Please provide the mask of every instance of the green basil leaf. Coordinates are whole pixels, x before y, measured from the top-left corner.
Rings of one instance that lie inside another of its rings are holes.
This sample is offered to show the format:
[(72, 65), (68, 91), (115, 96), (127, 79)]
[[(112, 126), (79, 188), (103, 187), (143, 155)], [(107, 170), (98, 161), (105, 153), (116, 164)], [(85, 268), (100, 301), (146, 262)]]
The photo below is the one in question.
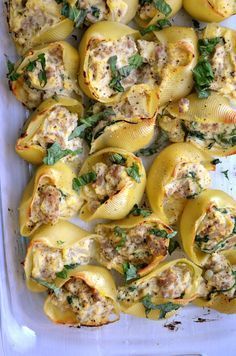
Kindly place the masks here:
[(73, 297), (71, 296), (67, 296), (67, 299), (66, 297), (68, 304), (72, 304), (73, 300)]
[(67, 271), (64, 267), (63, 270), (59, 272), (56, 273), (56, 277), (63, 279), (66, 279), (68, 276)]
[(54, 284), (38, 278), (35, 278), (31, 277), (32, 280), (41, 285), (49, 289), (50, 290), (51, 290), (56, 294), (54, 295), (58, 295), (61, 289)]
[(77, 178), (74, 178), (72, 184), (73, 190), (78, 191), (79, 191), (80, 188), (88, 184), (95, 182), (97, 178), (97, 176), (95, 172), (91, 171), (91, 172), (86, 173)]
[(203, 39), (199, 39), (198, 42), (198, 47), (200, 55), (205, 56), (203, 57), (207, 56), (208, 57), (214, 50), (217, 44), (221, 42), (221, 38), (219, 37), (215, 37), (217, 38)]
[(159, 31), (163, 29), (164, 28), (172, 26), (170, 21), (167, 19), (161, 19), (157, 21), (156, 24), (150, 25), (149, 26), (145, 28), (140, 30), (141, 35), (143, 35), (143, 36), (148, 33), (155, 31)]
[(111, 56), (108, 60), (108, 64), (110, 65), (110, 69), (112, 74), (112, 76), (116, 76), (117, 75), (117, 71), (116, 67), (117, 63), (117, 56), (115, 55), (116, 56)]
[(129, 214), (133, 215), (134, 216), (140, 216), (147, 217), (151, 215), (152, 213), (153, 212), (147, 209), (140, 208), (136, 203), (132, 209)]
[(78, 263), (73, 263), (75, 264), (65, 265), (64, 266), (64, 267), (66, 270), (70, 270), (74, 269), (79, 266), (81, 265)]
[(125, 229), (121, 228), (118, 226), (117, 225), (114, 229), (114, 233), (116, 237), (117, 236), (121, 238), (117, 246), (116, 245), (116, 250), (119, 251), (119, 249), (125, 245), (126, 239), (127, 238), (126, 231)]
[(179, 242), (173, 239), (170, 239), (168, 248), (168, 252), (170, 255), (178, 248), (180, 248), (180, 246)]
[(12, 62), (6, 57), (7, 59), (7, 66), (8, 70), (7, 77), (10, 81), (16, 81), (20, 76), (20, 74), (15, 71), (15, 64)]
[(162, 229), (153, 228), (149, 230), (149, 233), (162, 238), (166, 238), (170, 239), (174, 237), (175, 235), (176, 237), (177, 231), (174, 231), (171, 233), (169, 235), (167, 231)]
[(126, 281), (130, 281), (131, 280), (139, 277), (139, 275), (137, 273), (137, 268), (135, 266), (128, 262), (124, 262), (122, 266)]
[(164, 0), (153, 0), (155, 6), (160, 12), (166, 16), (169, 16), (171, 14), (172, 10), (171, 6)]
[(138, 183), (142, 182), (141, 181), (140, 179), (141, 175), (140, 174), (138, 165), (135, 163), (133, 163), (132, 166), (131, 166), (127, 168), (126, 169), (127, 174), (132, 178)]
[(134, 69), (136, 69), (140, 67), (143, 63), (143, 59), (142, 56), (138, 55), (140, 54), (136, 54), (132, 56), (128, 59), (129, 66), (130, 66)]
[(221, 163), (223, 162), (218, 159), (215, 159), (211, 161), (211, 164), (216, 165)]
[(53, 165), (58, 161), (64, 157), (70, 155), (74, 156), (82, 152), (82, 149), (78, 149), (74, 151), (73, 151), (69, 149), (62, 149), (60, 145), (56, 142), (54, 143), (53, 143), (51, 147), (47, 149), (47, 155), (43, 160), (44, 164), (49, 165)]
[(141, 301), (145, 309), (146, 318), (151, 311), (152, 310), (160, 310), (159, 319), (162, 319), (166, 317), (166, 314), (174, 310), (178, 310), (181, 306), (182, 305), (171, 303), (173, 302), (169, 302), (161, 304), (156, 304), (152, 303), (151, 298), (151, 297), (149, 294), (145, 296)]
[(115, 77), (117, 78), (114, 78), (110, 81), (109, 86), (111, 88), (118, 92), (124, 92), (124, 87), (122, 86), (120, 77)]
[(155, 139), (153, 143), (146, 148), (140, 149), (136, 154), (137, 157), (142, 156), (147, 157), (155, 154), (159, 152), (169, 144), (169, 137), (163, 130), (159, 129)]
[(110, 158), (111, 162), (116, 164), (123, 165), (126, 163), (127, 159), (120, 154), (116, 153), (115, 153), (111, 155)]
[(100, 9), (94, 6), (91, 6), (91, 8), (92, 16), (93, 16), (98, 19), (99, 19), (100, 15)]

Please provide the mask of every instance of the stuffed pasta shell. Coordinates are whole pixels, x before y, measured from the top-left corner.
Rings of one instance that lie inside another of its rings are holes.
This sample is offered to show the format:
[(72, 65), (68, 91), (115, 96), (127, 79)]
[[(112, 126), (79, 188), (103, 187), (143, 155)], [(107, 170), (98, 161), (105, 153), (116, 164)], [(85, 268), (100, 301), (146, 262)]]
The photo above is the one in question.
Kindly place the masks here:
[(192, 17), (205, 22), (220, 22), (231, 16), (236, 13), (236, 5), (235, 0), (226, 0), (228, 1), (222, 0), (183, 0), (183, 7)]
[(154, 215), (147, 217), (130, 217), (124, 220), (118, 221), (116, 223), (102, 224), (96, 225), (95, 232), (98, 236), (96, 240), (98, 241), (97, 258), (100, 263), (109, 269), (114, 269), (121, 273), (125, 274), (126, 280), (128, 280), (142, 276), (148, 273), (159, 264), (162, 260), (166, 258), (168, 254), (168, 248), (170, 239), (176, 234), (173, 230), (162, 222), (159, 218)]
[(55, 98), (48, 99), (42, 103), (28, 119), (24, 127), (23, 133), (17, 141), (15, 149), (17, 153), (20, 157), (33, 164), (40, 164), (43, 162), (46, 164), (52, 165), (61, 159), (62, 160), (77, 166), (81, 163), (83, 148), (83, 140), (78, 137), (70, 140), (70, 136), (77, 126), (79, 120), (83, 115), (83, 107), (81, 103), (74, 99), (63, 97), (57, 97)]
[(212, 162), (212, 158), (209, 154), (198, 149), (189, 143), (177, 143), (169, 146), (162, 151), (153, 162), (148, 175), (147, 184), (147, 195), (152, 209), (162, 220), (171, 225), (177, 223), (179, 219), (184, 207), (189, 199), (194, 199), (210, 186), (211, 182), (209, 171), (215, 169), (215, 166)]
[(135, 19), (137, 23), (140, 27), (147, 27), (154, 24), (154, 25), (160, 20), (172, 17), (181, 9), (182, 5), (182, 0), (169, 0), (160, 2), (156, 1), (149, 0), (147, 1), (143, 0), (139, 0), (139, 4), (137, 13)]
[(16, 63), (14, 68), (9, 71), (8, 76), (10, 83), (10, 87), (13, 93), (19, 101), (23, 103), (27, 108), (31, 109), (35, 108), (44, 100), (56, 95), (67, 96), (78, 99), (81, 98), (80, 91), (77, 82), (77, 74), (79, 63), (79, 58), (77, 50), (66, 42), (53, 42), (45, 46), (41, 46), (30, 50), (24, 55), (23, 59)]
[(118, 289), (118, 299), (120, 303), (121, 309), (124, 313), (131, 314), (140, 317), (146, 317), (152, 319), (161, 319), (171, 317), (180, 308), (187, 304), (196, 298), (201, 276), (201, 269), (196, 266), (185, 258), (171, 261), (172, 262), (163, 263), (150, 273), (144, 277), (132, 283)]
[(230, 196), (223, 192), (218, 190), (207, 190), (195, 200), (188, 202), (184, 209), (180, 223), (180, 230), (183, 247), (186, 253), (193, 262), (202, 266), (210, 254), (223, 250), (235, 249), (236, 241), (236, 202)]
[(73, 21), (72, 21), (61, 14), (62, 6), (59, 1), (53, 0), (29, 0), (25, 1), (19, 0), (9, 0), (8, 6), (9, 24), (9, 28), (16, 46), (18, 53), (22, 54), (29, 49), (33, 47), (41, 44), (65, 39), (73, 30)]
[(120, 98), (124, 92), (135, 85), (142, 83), (148, 85), (156, 90), (159, 98), (159, 104), (162, 105), (171, 100), (179, 98), (190, 93), (193, 86), (193, 81), (192, 70), (195, 66), (197, 62), (197, 38), (193, 29), (182, 27), (177, 27), (167, 28), (159, 32), (155, 32), (151, 40), (141, 39), (139, 32), (127, 26), (110, 22), (100, 22), (90, 27), (86, 32), (81, 42), (79, 51), (81, 60), (79, 75), (79, 82), (82, 90), (91, 98), (104, 103), (110, 103), (119, 102)]
[(218, 311), (222, 313), (231, 314), (236, 313), (236, 251), (225, 251), (222, 253), (214, 253), (210, 255), (203, 267), (203, 271), (202, 278), (199, 288), (199, 296), (194, 302), (197, 306), (210, 308)]
[(119, 306), (116, 301), (116, 293), (117, 295), (115, 284), (110, 273), (102, 267), (94, 266), (82, 266), (70, 271), (69, 272), (67, 278), (57, 282), (53, 289), (51, 287), (51, 293), (46, 300), (44, 306), (44, 312), (52, 321), (56, 323), (74, 326), (101, 326), (119, 320)]
[(180, 101), (169, 104), (164, 110), (163, 114), (159, 119), (158, 123), (162, 130), (167, 134), (170, 141), (173, 142), (190, 142), (199, 148), (209, 151), (212, 155), (219, 156), (228, 156), (236, 153), (236, 112), (232, 107), (228, 99), (217, 93), (213, 93), (206, 99), (199, 99), (196, 94), (192, 94), (186, 98), (182, 98)]
[(97, 103), (89, 109), (84, 119), (78, 122), (78, 125), (70, 137), (84, 137), (91, 147), (90, 152), (92, 153), (106, 147), (116, 147), (133, 152), (147, 145), (153, 137), (154, 133), (158, 105), (156, 93), (145, 84), (140, 84), (131, 88), (122, 96), (120, 101), (115, 104), (106, 104)]
[(43, 224), (55, 224), (61, 219), (66, 219), (76, 214), (81, 206), (82, 202), (79, 196), (72, 188), (72, 182), (75, 177), (75, 175), (67, 165), (61, 162), (59, 162), (52, 166), (43, 165), (38, 168), (35, 174), (26, 187), (22, 196), (19, 208), (19, 216), (20, 232), (22, 236), (30, 236)]
[(73, 189), (79, 192), (80, 197), (84, 202), (80, 212), (80, 219), (87, 221), (101, 218), (115, 220), (124, 218), (130, 211), (134, 205), (139, 203), (144, 192), (146, 180), (146, 176), (142, 161), (131, 153), (120, 149), (112, 148), (106, 148), (88, 157), (82, 167), (78, 178), (73, 179)]
[(66, 279), (69, 271), (74, 269), (80, 265), (88, 264), (92, 255), (92, 238), (90, 234), (77, 226), (65, 221), (60, 221), (55, 225), (51, 226), (47, 225), (40, 227), (33, 235), (27, 250), (24, 266), (27, 288), (34, 292), (42, 292), (46, 290), (48, 285), (54, 283), (57, 278), (62, 279)]

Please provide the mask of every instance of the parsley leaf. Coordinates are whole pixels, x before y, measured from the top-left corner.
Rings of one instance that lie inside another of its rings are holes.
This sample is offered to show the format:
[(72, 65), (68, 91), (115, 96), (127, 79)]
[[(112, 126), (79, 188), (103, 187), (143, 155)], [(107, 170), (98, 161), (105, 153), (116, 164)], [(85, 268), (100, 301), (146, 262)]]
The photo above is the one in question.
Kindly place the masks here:
[(103, 119), (107, 119), (109, 117), (113, 115), (115, 115), (115, 113), (112, 108), (108, 108), (103, 111), (96, 114), (92, 115), (88, 117), (83, 118), (79, 120), (79, 124), (71, 134), (69, 137), (69, 140), (71, 140), (77, 137), (83, 137), (83, 135), (87, 129), (90, 129), (94, 127), (98, 122), (99, 121)]
[(221, 171), (222, 175), (223, 173), (227, 180), (228, 179), (229, 181), (229, 177), (228, 174), (229, 170), (224, 170), (226, 171)]
[(137, 268), (135, 266), (128, 262), (124, 262), (122, 266), (126, 281), (130, 281), (131, 280), (139, 277), (139, 275), (137, 273)]
[(157, 21), (156, 24), (149, 25), (149, 26), (145, 28), (140, 30), (141, 35), (144, 36), (144, 35), (153, 31), (159, 31), (163, 29), (164, 28), (172, 26), (170, 21), (167, 19), (161, 19)]
[(58, 295), (60, 291), (60, 288), (55, 285), (55, 284), (47, 282), (47, 281), (37, 278), (35, 278), (31, 277), (32, 280), (41, 285), (51, 290), (56, 294), (54, 295)]
[(152, 303), (151, 298), (151, 297), (149, 294), (145, 296), (141, 301), (145, 309), (146, 318), (151, 311), (152, 310), (160, 310), (159, 319), (162, 319), (166, 317), (166, 314), (174, 310), (178, 310), (181, 306), (182, 305), (171, 303), (173, 302), (169, 302), (161, 304), (156, 304)]
[(72, 186), (73, 190), (78, 191), (79, 191), (80, 188), (88, 184), (95, 182), (97, 178), (97, 176), (95, 172), (91, 171), (91, 172), (86, 173), (77, 178), (74, 178), (73, 181)]
[(115, 153), (111, 155), (110, 158), (111, 162), (117, 164), (122, 165), (126, 163), (127, 159), (120, 154), (116, 153)]
[(64, 157), (70, 155), (74, 156), (81, 153), (82, 151), (82, 149), (78, 149), (74, 151), (69, 149), (62, 149), (60, 145), (56, 142), (52, 144), (50, 148), (47, 149), (47, 155), (43, 160), (44, 164), (49, 165), (53, 165), (58, 161)]
[(125, 229), (121, 228), (118, 226), (117, 225), (114, 229), (114, 233), (116, 237), (117, 236), (121, 238), (117, 246), (116, 247), (116, 251), (120, 251), (118, 250), (125, 245), (126, 239), (127, 238), (126, 231)]
[(132, 178), (138, 183), (142, 182), (141, 181), (140, 178), (141, 176), (139, 172), (139, 168), (137, 164), (135, 163), (133, 163), (132, 166), (131, 166), (127, 168), (126, 169), (127, 174)]
[(134, 216), (140, 216), (147, 217), (151, 215), (152, 213), (153, 212), (147, 209), (140, 208), (136, 203), (132, 209), (129, 214), (133, 215)]

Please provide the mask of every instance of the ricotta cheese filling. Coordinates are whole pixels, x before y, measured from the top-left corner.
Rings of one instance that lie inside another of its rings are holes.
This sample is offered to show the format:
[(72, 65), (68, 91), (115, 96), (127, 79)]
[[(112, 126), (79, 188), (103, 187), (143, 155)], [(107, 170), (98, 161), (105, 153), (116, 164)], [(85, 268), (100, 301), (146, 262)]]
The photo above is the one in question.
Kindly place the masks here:
[(167, 134), (170, 141), (175, 142), (190, 142), (195, 143), (205, 148), (212, 149), (228, 149), (236, 145), (236, 125), (232, 123), (233, 124), (219, 123), (203, 123), (191, 121), (186, 121), (175, 118), (165, 116), (160, 119), (159, 123), (161, 127)]
[(140, 283), (135, 282), (126, 287), (120, 287), (118, 293), (118, 300), (126, 302), (137, 302), (141, 300), (146, 296), (149, 295), (153, 297), (176, 299), (183, 298), (184, 294), (188, 293), (189, 289), (191, 288), (192, 282), (192, 275), (187, 265), (183, 263), (179, 263), (165, 270), (157, 276), (146, 280)]
[(20, 0), (10, 0), (10, 14), (9, 23), (12, 34), (15, 42), (22, 46), (28, 48), (32, 46), (30, 44), (34, 37), (44, 32), (60, 22), (64, 18), (60, 14), (60, 7), (55, 0), (28, 0), (24, 1)]
[(96, 180), (94, 183), (84, 186), (84, 193), (86, 197), (89, 209), (92, 212), (96, 211), (98, 207), (125, 187), (127, 183), (131, 179), (128, 175), (126, 171), (126, 167), (121, 165), (115, 164), (107, 164), (100, 162), (92, 166), (92, 171), (96, 173)]
[[(48, 113), (41, 126), (36, 133), (32, 138), (31, 143), (33, 145), (38, 145), (47, 150), (50, 144), (57, 142), (62, 149), (69, 149), (73, 151), (83, 147), (83, 142), (81, 138), (76, 138), (69, 140), (69, 137), (74, 130), (77, 126), (78, 122), (78, 115), (69, 111), (66, 107), (60, 106), (56, 106), (51, 109)], [(80, 157), (76, 156), (69, 155), (62, 159), (62, 161), (67, 161), (76, 160)]]
[(50, 181), (45, 180), (40, 184), (36, 193), (33, 199), (30, 211), (29, 216), (28, 228), (32, 230), (42, 224), (55, 224), (60, 218), (64, 218), (72, 216), (77, 212), (78, 208), (77, 196), (73, 197), (65, 193), (50, 183)]
[(80, 243), (74, 244), (73, 246), (65, 248), (56, 248), (48, 246), (44, 243), (40, 242), (35, 243), (32, 248), (32, 268), (31, 277), (49, 281), (50, 282), (57, 278), (57, 273), (62, 272), (66, 265), (67, 269), (72, 269), (78, 265), (83, 265), (89, 263), (89, 258), (88, 253), (85, 252), (89, 250), (90, 244), (90, 240), (88, 239)]
[(76, 81), (71, 79), (65, 69), (63, 61), (63, 50), (61, 45), (57, 45), (43, 53), (45, 60), (45, 68), (44, 73), (47, 81), (42, 81), (42, 65), (40, 61), (36, 59), (35, 65), (33, 69), (31, 70), (24, 69), (23, 80), (22, 86), (25, 91), (29, 101), (32, 107), (37, 107), (40, 103), (42, 101), (55, 95), (62, 95), (74, 98), (75, 94), (79, 94), (79, 89), (77, 85)]
[(227, 260), (225, 256), (218, 253), (213, 253), (209, 258), (204, 266), (202, 278), (199, 288), (198, 292), (200, 297), (210, 300), (213, 297), (222, 294), (231, 299), (235, 298), (236, 294), (236, 276), (235, 274), (236, 270), (236, 266), (231, 266)]
[(132, 36), (125, 36), (115, 41), (109, 41), (94, 39), (91, 40), (89, 44), (88, 65), (88, 79), (93, 92), (97, 97), (104, 98), (108, 98), (117, 93), (117, 90), (111, 85), (112, 79), (114, 79), (109, 61), (112, 57), (116, 56), (117, 58), (116, 65), (117, 75), (118, 77), (120, 69), (130, 67), (129, 61), (133, 56), (138, 55), (142, 56), (143, 63), (137, 68), (130, 70), (129, 74), (121, 77), (120, 83), (125, 91), (133, 86), (134, 84), (145, 83), (153, 86), (160, 81), (160, 74), (162, 67), (167, 63), (167, 54), (166, 49), (163, 45), (153, 42), (142, 40), (135, 41)]
[(195, 243), (198, 248), (202, 251), (208, 253), (212, 253), (216, 251), (232, 249), (236, 246), (236, 213), (233, 209), (227, 208), (219, 208), (214, 205), (210, 205), (207, 210), (205, 215), (202, 219), (198, 227), (195, 239)]
[(115, 312), (113, 303), (111, 299), (107, 297), (101, 295), (98, 291), (91, 287), (84, 281), (78, 278), (72, 278), (64, 284), (60, 291), (58, 295), (53, 294), (51, 300), (52, 303), (58, 307), (63, 311), (71, 310), (75, 314), (79, 324), (84, 325), (100, 325), (108, 323), (111, 319)]
[(80, 0), (79, 3), (79, 8), (84, 10), (87, 12), (85, 20), (89, 23), (93, 23), (106, 20), (118, 22), (122, 22), (128, 10), (128, 6), (126, 2), (122, 0)]
[(168, 238), (160, 238), (164, 235), (167, 237), (168, 233), (162, 225), (153, 223), (144, 222), (132, 228), (119, 228), (118, 226), (114, 228), (103, 226), (98, 226), (95, 231), (99, 235), (100, 255), (105, 262), (108, 268), (112, 268), (115, 265), (121, 265), (126, 262), (129, 262), (134, 265), (137, 269), (141, 269), (147, 266), (158, 256), (166, 256), (168, 249)]

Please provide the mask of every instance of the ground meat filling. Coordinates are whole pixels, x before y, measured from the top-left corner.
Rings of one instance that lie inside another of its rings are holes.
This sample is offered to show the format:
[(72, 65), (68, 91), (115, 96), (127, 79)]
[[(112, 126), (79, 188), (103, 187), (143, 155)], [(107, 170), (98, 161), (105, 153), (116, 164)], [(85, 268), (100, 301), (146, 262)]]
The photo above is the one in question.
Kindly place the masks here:
[(229, 299), (233, 299), (236, 295), (236, 285), (235, 266), (233, 267), (230, 265), (225, 256), (217, 253), (213, 253), (209, 258), (206, 263), (204, 267), (203, 276), (201, 283), (199, 287), (199, 296), (206, 299), (210, 299), (216, 295), (223, 294), (229, 298)]
[(47, 52), (43, 53), (45, 60), (45, 70), (46, 82), (42, 80), (42, 64), (40, 60), (36, 59), (35, 66), (32, 71), (24, 70), (23, 80), (22, 84), (23, 88), (28, 95), (28, 99), (32, 107), (37, 107), (40, 103), (42, 101), (55, 95), (62, 95), (72, 97), (79, 94), (79, 89), (75, 81), (71, 79), (65, 69), (63, 58), (63, 50), (61, 45), (56, 45), (49, 49)]
[(112, 268), (113, 265), (121, 265), (126, 262), (129, 262), (134, 265), (137, 269), (141, 269), (147, 266), (158, 256), (166, 256), (168, 247), (168, 239), (157, 236), (152, 232), (154, 229), (168, 233), (168, 231), (164, 230), (162, 226), (154, 224), (143, 223), (135, 227), (127, 229), (119, 228), (118, 226), (114, 228), (110, 228), (102, 226), (98, 226), (96, 229), (96, 233), (100, 236), (99, 240), (100, 246), (100, 254), (106, 263), (108, 268)]
[(174, 176), (172, 181), (165, 186), (165, 191), (166, 197), (170, 197), (174, 195), (176, 199), (177, 198), (191, 199), (199, 195), (204, 189), (208, 188), (211, 182), (210, 176), (206, 168), (201, 164), (193, 163), (185, 163), (181, 163), (177, 165), (174, 172)]
[(170, 117), (166, 116), (160, 119), (159, 123), (161, 127), (167, 134), (171, 142), (190, 142), (195, 143), (205, 148), (212, 149), (227, 149), (236, 145), (236, 124), (210, 123), (200, 123), (192, 121), (185, 121)]
[(129, 60), (135, 55), (140, 55), (144, 62), (137, 68), (132, 68), (128, 75), (122, 76), (120, 83), (125, 91), (132, 87), (135, 84), (145, 83), (150, 85), (154, 85), (158, 82), (160, 82), (160, 72), (163, 66), (166, 64), (167, 58), (166, 48), (160, 44), (143, 40), (137, 40), (137, 42), (130, 36), (126, 36), (116, 41), (99, 41), (94, 39), (90, 41), (88, 64), (89, 69), (88, 74), (89, 80), (95, 94), (100, 97), (110, 97), (118, 92), (111, 84), (113, 74), (109, 62), (110, 58), (117, 56), (116, 67), (117, 71), (124, 67), (129, 66)]
[(214, 205), (210, 205), (198, 227), (195, 239), (195, 243), (197, 247), (202, 251), (208, 253), (212, 253), (216, 251), (222, 250), (233, 249), (236, 245), (236, 212), (231, 209), (227, 208), (218, 208)]
[(88, 285), (82, 280), (77, 278), (72, 278), (67, 282), (65, 283), (58, 295), (53, 294), (51, 301), (55, 305), (64, 311), (68, 310), (72, 310), (75, 314), (79, 324), (84, 325), (100, 325), (105, 324), (110, 321), (112, 317), (115, 312), (113, 303), (110, 299), (99, 294), (96, 290), (92, 288)]
[(84, 246), (80, 246), (79, 244), (75, 244), (74, 246), (66, 248), (54, 248), (47, 245), (43, 243), (35, 243), (32, 248), (32, 260), (33, 266), (31, 274), (31, 277), (49, 281), (48, 282), (52, 281), (57, 278), (57, 274), (63, 270), (65, 265), (73, 268), (79, 265), (83, 265), (89, 263), (89, 258), (83, 249), (83, 247), (89, 249), (90, 240), (86, 241)]
[(93, 183), (84, 187), (84, 193), (87, 199), (88, 203), (89, 210), (92, 212), (96, 211), (98, 207), (114, 195), (118, 193), (122, 189), (124, 188), (128, 180), (130, 179), (126, 171), (126, 167), (121, 165), (115, 164), (108, 165), (104, 163), (100, 162), (94, 165), (92, 169), (96, 174), (96, 181)]
[(150, 279), (140, 284), (136, 282), (132, 283), (129, 287), (120, 287), (118, 295), (118, 299), (122, 301), (131, 302), (136, 302), (142, 300), (145, 296), (149, 295), (152, 297), (158, 297), (174, 299), (178, 299), (183, 297), (185, 293), (187, 293), (192, 283), (192, 275), (188, 267), (184, 263), (180, 263), (167, 269), (157, 276)]
[[(70, 135), (78, 125), (78, 116), (76, 113), (72, 113), (66, 108), (62, 106), (57, 106), (51, 109), (43, 123), (43, 124), (37, 132), (32, 139), (32, 144), (41, 146), (42, 148), (47, 149), (50, 144), (57, 142), (62, 149), (69, 149), (74, 151), (82, 147), (82, 139), (76, 138), (69, 140)], [(73, 160), (77, 158), (77, 156), (68, 155), (65, 160)]]
[(15, 41), (20, 45), (29, 47), (29, 41), (37, 35), (49, 29), (56, 24), (60, 22), (64, 18), (60, 14), (60, 8), (57, 4), (55, 0), (38, 0), (40, 1), (28, 0), (24, 1), (20, 0), (11, 0), (10, 3), (10, 28)]

